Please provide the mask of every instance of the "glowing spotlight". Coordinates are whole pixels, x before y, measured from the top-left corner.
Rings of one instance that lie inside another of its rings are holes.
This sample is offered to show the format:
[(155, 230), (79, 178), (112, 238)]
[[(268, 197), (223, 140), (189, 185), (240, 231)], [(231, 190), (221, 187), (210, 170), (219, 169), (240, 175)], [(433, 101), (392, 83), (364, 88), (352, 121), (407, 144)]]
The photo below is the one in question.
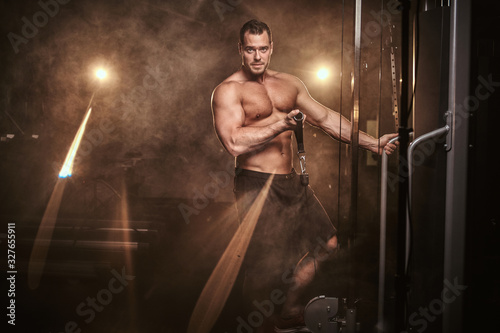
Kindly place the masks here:
[(107, 74), (107, 72), (106, 71), (102, 69), (98, 69), (96, 72), (96, 76), (101, 80), (105, 78), (106, 78)]
[(318, 78), (322, 80), (326, 79), (329, 75), (329, 73), (328, 69), (324, 68), (320, 68), (322, 69), (318, 70), (317, 74)]

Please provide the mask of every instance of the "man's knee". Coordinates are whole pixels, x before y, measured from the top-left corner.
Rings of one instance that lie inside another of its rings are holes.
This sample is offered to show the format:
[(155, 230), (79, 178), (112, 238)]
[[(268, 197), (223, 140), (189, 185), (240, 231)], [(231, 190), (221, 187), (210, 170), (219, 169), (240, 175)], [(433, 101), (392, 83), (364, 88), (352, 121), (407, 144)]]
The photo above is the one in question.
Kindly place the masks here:
[(336, 235), (335, 235), (329, 239), (327, 243), (327, 250), (330, 252), (336, 250), (338, 245), (338, 240)]
[(338, 244), (337, 236), (335, 235), (334, 235), (325, 242), (325, 241), (320, 238), (318, 238), (319, 244), (316, 248), (313, 255), (316, 260), (320, 262), (326, 260), (331, 257), (332, 254), (336, 251)]

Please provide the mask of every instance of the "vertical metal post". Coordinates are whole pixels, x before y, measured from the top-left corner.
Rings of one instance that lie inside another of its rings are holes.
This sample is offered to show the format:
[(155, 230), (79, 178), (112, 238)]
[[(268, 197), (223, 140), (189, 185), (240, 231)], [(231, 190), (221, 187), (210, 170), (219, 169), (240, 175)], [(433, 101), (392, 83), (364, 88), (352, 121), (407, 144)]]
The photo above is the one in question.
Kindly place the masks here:
[[(361, 56), (361, 16), (362, 0), (354, 0), (354, 27), (353, 31), (354, 35), (354, 56), (353, 69), (351, 73), (351, 96), (353, 103), (350, 116), (351, 128), (350, 144), (351, 154), (350, 166), (351, 170), (350, 185), (350, 197), (349, 216), (346, 235), (348, 252), (348, 270), (349, 274), (347, 308), (351, 310), (355, 308), (355, 290), (357, 289), (355, 285), (356, 278), (355, 267), (354, 263), (356, 258), (354, 245), (356, 233), (357, 217), (357, 198), (358, 176), (358, 156), (359, 138), (358, 133), (360, 84), (359, 80), (360, 76)], [(355, 333), (347, 328), (346, 333)]]
[[(453, 0), (451, 4), (450, 37), (449, 96), (448, 106), (453, 116), (454, 125), (452, 131), (452, 148), (449, 152), (447, 158), (446, 203), (444, 261), (444, 281), (449, 283), (462, 285), (464, 278), (466, 210), (466, 203), (468, 132), (468, 111), (463, 109), (461, 104), (469, 94), (470, 34), (470, 0)], [(462, 313), (463, 295), (444, 307), (443, 316), (443, 333), (462, 333)]]
[(402, 7), (402, 32), (401, 55), (401, 75), (402, 79), (400, 105), (400, 119), (399, 136), (400, 140), (399, 153), (399, 177), (398, 204), (397, 255), (397, 270), (395, 279), (396, 289), (395, 316), (395, 332), (401, 332), (406, 330), (407, 315), (406, 310), (406, 294), (407, 288), (406, 263), (407, 210), (406, 210), (408, 195), (408, 168), (406, 156), (409, 138), (408, 121), (408, 107), (409, 82), (410, 78), (409, 73), (409, 57), (410, 37), (409, 33), (410, 23), (410, 0), (401, 0)]
[(356, 0), (355, 16), (354, 39), (355, 48), (354, 53), (354, 71), (352, 84), (353, 106), (351, 113), (351, 147), (352, 151), (351, 180), (351, 203), (350, 216), (351, 230), (350, 235), (354, 238), (357, 221), (357, 196), (358, 174), (358, 158), (359, 136), (359, 119), (360, 97), (360, 77), (361, 55), (361, 18), (362, 0)]
[(359, 136), (359, 118), (360, 96), (360, 79), (361, 57), (361, 30), (362, 0), (356, 0), (354, 14), (354, 63), (353, 74), (351, 83), (352, 91), (353, 107), (351, 111), (351, 184), (351, 191), (349, 217), (348, 238), (348, 244), (350, 251), (350, 260), (349, 264), (350, 276), (349, 295), (348, 302), (349, 300), (348, 308), (354, 308), (354, 293), (355, 287), (353, 284), (355, 280), (355, 272), (353, 260), (355, 257), (354, 248), (354, 243), (356, 235), (357, 219), (357, 200), (358, 178), (358, 158)]
[[(379, 258), (379, 276), (378, 299), (378, 321), (377, 325), (378, 331), (383, 332), (385, 328), (384, 313), (385, 289), (385, 275), (386, 253), (386, 237), (387, 215), (387, 187), (388, 165), (388, 156), (384, 150), (382, 155), (381, 174), (380, 222)], [(394, 143), (399, 140), (399, 136), (390, 140), (389, 143)]]

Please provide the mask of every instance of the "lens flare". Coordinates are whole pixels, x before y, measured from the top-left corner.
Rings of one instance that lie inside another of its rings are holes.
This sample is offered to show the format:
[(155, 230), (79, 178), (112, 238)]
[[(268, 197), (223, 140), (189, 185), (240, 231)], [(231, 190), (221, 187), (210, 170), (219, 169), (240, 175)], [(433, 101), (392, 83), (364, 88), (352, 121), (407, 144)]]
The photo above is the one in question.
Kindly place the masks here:
[(326, 79), (329, 75), (329, 73), (328, 69), (324, 68), (322, 68), (318, 70), (317, 74), (318, 78), (322, 80)]
[(96, 72), (96, 76), (101, 80), (105, 78), (106, 78), (107, 74), (107, 72), (103, 69), (98, 69)]
[(58, 179), (56, 183), (45, 211), (36, 235), (28, 265), (28, 282), (29, 288), (33, 290), (38, 288), (44, 269), (47, 255), (49, 250), (54, 229), (62, 199), (65, 187), (66, 181), (62, 179)]
[(92, 108), (89, 108), (85, 117), (79, 129), (69, 150), (62, 168), (59, 174), (59, 178), (64, 178), (72, 176), (73, 163), (85, 130), (86, 125), (90, 115)]

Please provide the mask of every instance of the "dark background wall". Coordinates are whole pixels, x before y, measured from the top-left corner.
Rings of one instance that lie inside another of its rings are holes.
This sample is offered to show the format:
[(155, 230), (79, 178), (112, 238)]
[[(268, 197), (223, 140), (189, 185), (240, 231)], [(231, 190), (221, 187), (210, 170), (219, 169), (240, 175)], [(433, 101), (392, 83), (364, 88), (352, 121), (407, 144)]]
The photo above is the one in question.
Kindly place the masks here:
[[(465, 313), (469, 314), (464, 319), (466, 329), (476, 329), (478, 323), (484, 327), (488, 327), (492, 330), (496, 329), (497, 323), (494, 316), (500, 310), (500, 276), (497, 268), (500, 262), (500, 235), (498, 227), (499, 215), (497, 206), (500, 199), (497, 189), (500, 184), (500, 179), (498, 175), (495, 154), (499, 151), (495, 144), (495, 127), (499, 120), (498, 110), (500, 94), (498, 88), (484, 83), (489, 81), (500, 82), (500, 71), (498, 46), (500, 42), (498, 32), (500, 22), (499, 7), (497, 3), (484, 2), (473, 2), (472, 12), (471, 57), (470, 94), (476, 97), (479, 102), (471, 105), (469, 132), (470, 132), (468, 181), (469, 193), (468, 217), (466, 251), (466, 280), (469, 290), (466, 296)], [(483, 95), (485, 86), (491, 87), (487, 95)]]

